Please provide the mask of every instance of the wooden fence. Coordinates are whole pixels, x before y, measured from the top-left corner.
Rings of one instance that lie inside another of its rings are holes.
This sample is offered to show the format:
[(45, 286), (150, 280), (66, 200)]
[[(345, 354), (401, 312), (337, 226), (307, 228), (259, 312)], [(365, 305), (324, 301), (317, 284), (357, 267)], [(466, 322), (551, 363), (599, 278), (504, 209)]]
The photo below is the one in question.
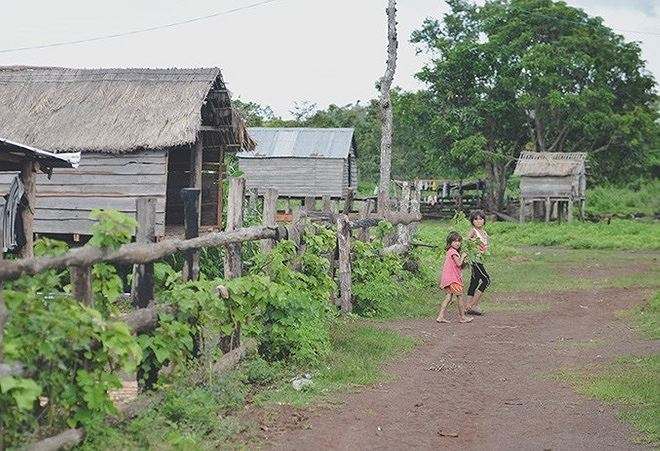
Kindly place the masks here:
[[(126, 323), (134, 334), (149, 332), (158, 326), (158, 314), (168, 307), (154, 305), (154, 273), (153, 262), (179, 252), (185, 252), (183, 280), (197, 280), (200, 274), (198, 250), (202, 248), (224, 247), (224, 274), (226, 279), (241, 277), (241, 243), (259, 240), (262, 253), (270, 251), (277, 240), (290, 239), (299, 247), (303, 244), (303, 236), (308, 220), (320, 223), (336, 230), (337, 246), (332, 262), (340, 294), (334, 301), (345, 314), (353, 309), (351, 266), (351, 243), (354, 238), (352, 230), (359, 230), (357, 238), (364, 241), (369, 240), (369, 228), (378, 225), (380, 221), (388, 221), (397, 227), (389, 238), (385, 253), (406, 253), (411, 245), (411, 239), (421, 218), (419, 190), (411, 190), (411, 184), (404, 184), (398, 203), (398, 211), (375, 212), (375, 201), (365, 198), (358, 212), (352, 212), (355, 197), (352, 190), (348, 191), (340, 211), (326, 198), (305, 198), (302, 207), (292, 208), (292, 221), (287, 224), (277, 224), (278, 193), (271, 189), (260, 195), (246, 195), (244, 178), (230, 178), (227, 211), (227, 225), (225, 231), (198, 236), (199, 189), (182, 189), (186, 232), (184, 239), (171, 239), (155, 242), (155, 199), (141, 199), (137, 201), (137, 216), (139, 224), (136, 242), (125, 245), (116, 250), (99, 248), (87, 245), (57, 256), (35, 257), (18, 260), (0, 260), (0, 376), (19, 376), (25, 373), (21, 362), (4, 362), (2, 352), (4, 329), (8, 314), (2, 295), (2, 283), (51, 269), (69, 269), (74, 297), (83, 304), (93, 306), (92, 278), (91, 271), (95, 263), (134, 264), (132, 295), (134, 310), (115, 319)], [(243, 228), (245, 205), (254, 207), (261, 211), (261, 224)], [(226, 352), (232, 352), (239, 346), (239, 329), (219, 345)], [(34, 449), (56, 449), (73, 442), (48, 439)], [(83, 432), (68, 430), (62, 436), (81, 441)], [(323, 205), (322, 210), (315, 209), (319, 199)]]

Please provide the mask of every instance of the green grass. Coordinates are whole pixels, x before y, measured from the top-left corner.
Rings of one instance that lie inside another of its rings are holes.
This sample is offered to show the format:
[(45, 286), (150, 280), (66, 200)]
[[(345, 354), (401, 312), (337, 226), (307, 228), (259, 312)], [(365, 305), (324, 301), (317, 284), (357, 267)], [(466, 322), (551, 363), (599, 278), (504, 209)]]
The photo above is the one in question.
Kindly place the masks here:
[[(158, 405), (143, 412), (139, 417), (120, 427), (114, 428), (103, 425), (88, 430), (82, 450), (141, 449), (170, 450), (178, 449), (203, 450), (245, 448), (244, 440), (250, 442), (255, 436), (256, 425), (245, 418), (241, 418), (235, 413), (248, 403), (266, 406), (281, 402), (300, 408), (318, 401), (331, 402), (333, 393), (388, 380), (383, 365), (413, 348), (419, 341), (390, 331), (374, 327), (362, 320), (347, 320), (335, 323), (330, 327), (332, 347), (330, 354), (324, 357), (318, 366), (311, 368), (295, 367), (284, 362), (268, 362), (255, 355), (234, 370), (192, 386), (184, 376), (165, 390), (165, 400)], [(290, 381), (295, 375), (309, 373), (313, 376), (313, 385), (296, 392), (292, 387)]]
[(337, 391), (376, 383), (388, 380), (382, 369), (383, 365), (413, 348), (420, 341), (402, 336), (394, 332), (370, 326), (361, 321), (355, 322), (349, 321), (335, 324), (331, 329), (332, 351), (318, 368), (308, 371), (312, 374), (314, 383), (300, 391), (295, 391), (289, 382), (279, 384), (271, 389), (260, 392), (254, 397), (254, 401), (259, 404), (286, 403), (297, 407), (301, 407), (320, 400), (327, 400), (329, 395)]
[(615, 187), (599, 186), (587, 189), (586, 213), (595, 216), (611, 214), (632, 215), (644, 214), (647, 217), (652, 217), (658, 212), (660, 212), (660, 181), (656, 180), (650, 180), (648, 181), (640, 181), (637, 185), (629, 188), (623, 187)]
[(486, 228), (494, 242), (500, 242), (509, 245), (554, 246), (578, 249), (645, 249), (660, 250), (660, 225), (654, 222), (648, 223), (629, 220), (623, 220), (613, 219), (610, 225), (605, 222), (594, 223), (577, 221), (562, 224), (537, 222), (520, 224), (507, 222), (497, 222), (488, 224)]
[(635, 440), (660, 446), (660, 353), (650, 356), (636, 357), (634, 356), (616, 359), (609, 366), (577, 370), (563, 371), (555, 375), (557, 379), (568, 382), (580, 393), (589, 397), (601, 400), (618, 408), (620, 418), (633, 424), (641, 434)]
[(631, 319), (641, 333), (647, 338), (654, 340), (660, 340), (660, 291), (656, 291), (654, 295), (649, 300), (627, 312), (627, 316)]

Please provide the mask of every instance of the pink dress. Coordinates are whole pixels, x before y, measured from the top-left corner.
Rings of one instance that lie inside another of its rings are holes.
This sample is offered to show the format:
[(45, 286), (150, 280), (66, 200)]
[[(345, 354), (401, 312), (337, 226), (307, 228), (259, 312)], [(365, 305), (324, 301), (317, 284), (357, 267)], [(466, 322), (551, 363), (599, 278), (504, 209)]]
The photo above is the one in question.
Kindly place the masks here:
[(455, 262), (453, 258), (454, 255), (460, 258), (460, 255), (456, 249), (451, 248), (447, 251), (445, 260), (441, 277), (441, 288), (445, 289), (452, 284), (457, 284), (462, 287), (464, 285), (462, 275), (461, 269)]

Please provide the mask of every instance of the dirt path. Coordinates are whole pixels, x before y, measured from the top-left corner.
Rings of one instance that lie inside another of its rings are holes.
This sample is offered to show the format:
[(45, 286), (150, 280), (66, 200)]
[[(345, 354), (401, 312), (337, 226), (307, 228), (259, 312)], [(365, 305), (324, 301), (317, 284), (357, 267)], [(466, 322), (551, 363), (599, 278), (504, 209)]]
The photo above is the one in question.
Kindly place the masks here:
[[(391, 382), (342, 396), (343, 405), (317, 408), (289, 422), (287, 433), (269, 438), (272, 449), (290, 450), (453, 449), (489, 450), (600, 450), (647, 449), (628, 440), (635, 432), (631, 426), (618, 420), (615, 411), (599, 402), (581, 397), (566, 385), (550, 379), (546, 375), (561, 369), (580, 367), (618, 355), (660, 352), (660, 343), (642, 340), (624, 320), (617, 319), (616, 311), (632, 306), (650, 292), (640, 289), (602, 289), (554, 292), (549, 295), (515, 293), (516, 303), (547, 304), (550, 309), (540, 312), (491, 312), (469, 324), (438, 325), (431, 319), (392, 322), (385, 325), (404, 334), (421, 338), (425, 341), (405, 358), (386, 368), (394, 376)], [(506, 299), (507, 293), (496, 293), (491, 298)], [(282, 407), (282, 415), (291, 416), (291, 412)]]

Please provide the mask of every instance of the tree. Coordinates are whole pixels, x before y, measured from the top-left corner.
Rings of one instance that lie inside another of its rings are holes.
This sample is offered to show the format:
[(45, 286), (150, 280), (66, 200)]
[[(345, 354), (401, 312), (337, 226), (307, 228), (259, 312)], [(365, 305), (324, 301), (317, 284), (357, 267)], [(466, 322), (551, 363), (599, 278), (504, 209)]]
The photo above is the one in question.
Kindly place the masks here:
[(378, 195), (378, 209), (383, 212), (389, 210), (390, 206), (389, 194), (391, 173), (391, 157), (393, 117), (390, 96), (390, 90), (396, 68), (397, 50), (398, 46), (396, 24), (396, 0), (388, 0), (388, 6), (386, 10), (388, 27), (388, 39), (386, 69), (384, 75), (378, 84), (380, 92), (380, 97), (379, 101), (381, 112), (381, 146), (380, 177)]
[(262, 127), (266, 122), (274, 119), (274, 114), (272, 110), (269, 106), (263, 106), (251, 101), (246, 102), (237, 98), (232, 100), (232, 105), (239, 113), (248, 127)]
[(622, 180), (639, 171), (653, 148), (657, 148), (657, 112), (652, 106), (656, 98), (654, 78), (646, 71), (637, 43), (628, 43), (602, 24), (601, 18), (591, 18), (581, 10), (553, 0), (488, 0), (481, 8), (463, 0), (448, 0), (451, 11), (442, 21), (426, 20), (421, 29), (413, 34), (412, 40), (431, 54), (432, 59), (417, 76), (428, 85), (438, 111), (445, 116), (449, 129), (458, 129), (453, 140), (457, 142), (471, 136), (482, 135), (485, 177), (490, 188), (489, 201), (491, 207), (499, 209), (502, 205), (506, 181), (519, 154), (526, 146), (537, 151), (586, 151), (599, 180)]

